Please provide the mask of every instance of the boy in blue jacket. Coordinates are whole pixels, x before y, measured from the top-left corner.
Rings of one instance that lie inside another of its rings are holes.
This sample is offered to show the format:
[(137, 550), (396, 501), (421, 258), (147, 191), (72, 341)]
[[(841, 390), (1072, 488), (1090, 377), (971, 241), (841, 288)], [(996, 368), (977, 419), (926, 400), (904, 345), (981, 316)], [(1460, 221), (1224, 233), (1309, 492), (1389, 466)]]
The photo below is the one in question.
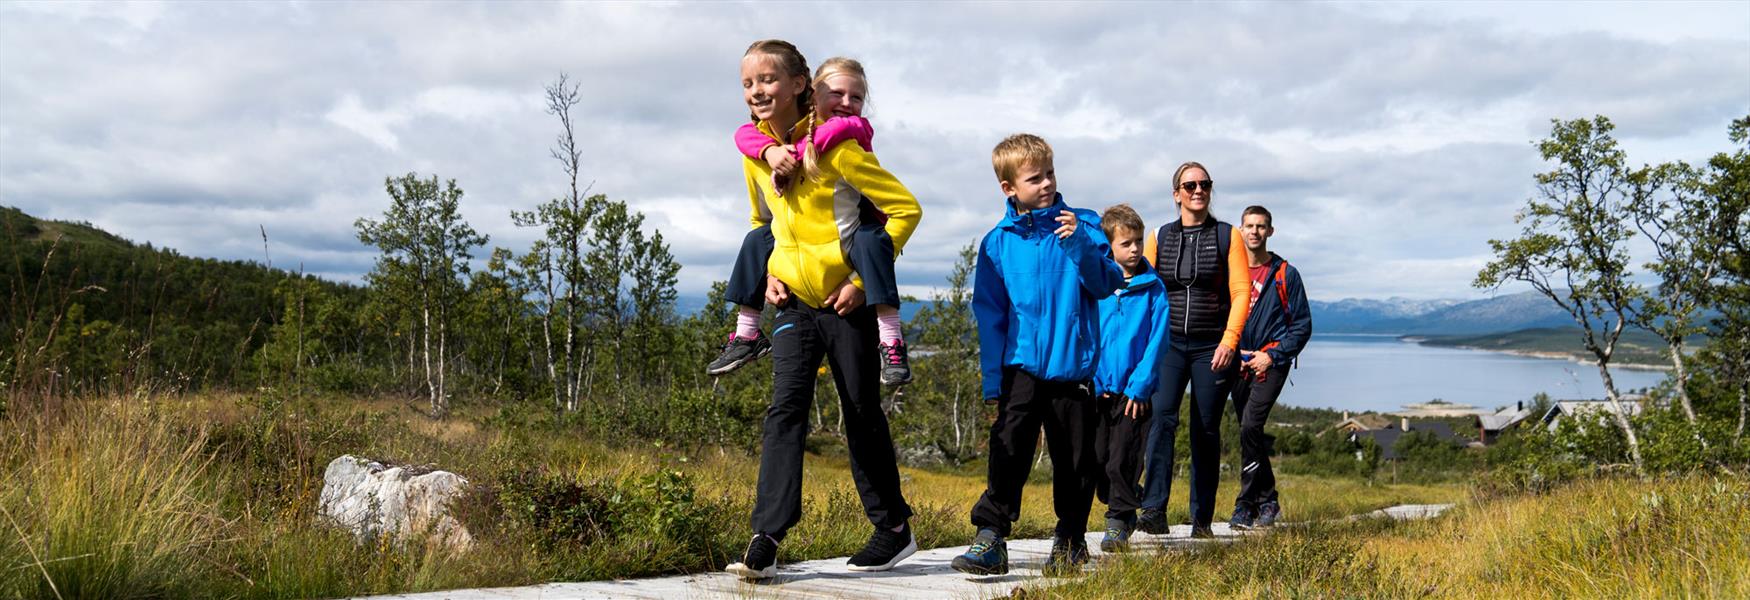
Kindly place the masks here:
[(1312, 335), (1312, 320), (1301, 277), (1296, 269), (1267, 248), (1267, 242), (1274, 232), (1271, 214), (1265, 207), (1253, 205), (1244, 209), (1239, 232), (1246, 247), (1251, 284), (1250, 311), (1239, 344), (1243, 372), (1233, 391), (1232, 400), (1241, 425), (1241, 488), (1230, 521), (1231, 526), (1240, 529), (1272, 526), (1279, 518), (1281, 510), (1270, 460), (1274, 438), (1264, 433), (1264, 424), (1282, 389), (1290, 367)]
[(1162, 345), (1168, 342), (1169, 304), (1164, 285), (1143, 255), (1145, 225), (1139, 215), (1129, 205), (1121, 204), (1105, 209), (1100, 222), (1126, 278), (1116, 294), (1098, 302), (1098, 358), (1093, 379), (1099, 421), (1095, 442), (1097, 458), (1104, 471), (1098, 490), (1101, 501), (1107, 505), (1105, 534), (1100, 545), (1105, 552), (1127, 551), (1142, 497), (1138, 485), (1143, 467), (1142, 452), (1151, 411), (1150, 401), (1160, 378), (1156, 367)]
[(1089, 560), (1084, 536), (1097, 478), (1093, 442), (1096, 418), (1089, 385), (1095, 367), (1097, 302), (1125, 284), (1121, 268), (1113, 261), (1095, 212), (1067, 207), (1058, 193), (1051, 148), (1041, 137), (1016, 133), (994, 148), (991, 162), (1007, 200), (1007, 214), (983, 239), (978, 254), (972, 303), (978, 328), (984, 398), (999, 408), (990, 432), (987, 489), (971, 511), (971, 521), (979, 530), (969, 550), (951, 563), (956, 570), (981, 576), (1008, 572), (1006, 537), (1019, 515), (1022, 495), (1042, 427), (1053, 467), (1053, 503), (1058, 522), (1046, 574), (1067, 573)]

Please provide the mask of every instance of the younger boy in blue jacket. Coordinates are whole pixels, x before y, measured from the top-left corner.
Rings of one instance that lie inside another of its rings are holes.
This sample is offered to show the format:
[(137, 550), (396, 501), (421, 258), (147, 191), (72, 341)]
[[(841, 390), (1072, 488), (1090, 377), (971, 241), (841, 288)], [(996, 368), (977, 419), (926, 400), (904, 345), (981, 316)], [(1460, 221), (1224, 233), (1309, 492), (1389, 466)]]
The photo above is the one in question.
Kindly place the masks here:
[(1163, 344), (1168, 343), (1169, 305), (1165, 287), (1143, 254), (1145, 227), (1139, 215), (1129, 205), (1121, 204), (1106, 209), (1100, 219), (1114, 256), (1127, 278), (1114, 295), (1099, 301), (1098, 358), (1093, 382), (1099, 421), (1095, 442), (1098, 461), (1103, 466), (1103, 477), (1097, 489), (1100, 499), (1107, 505), (1105, 534), (1100, 545), (1105, 552), (1127, 551), (1142, 498), (1139, 482), (1143, 467), (1143, 444), (1147, 438), (1151, 408), (1150, 401), (1160, 379), (1157, 364)]
[(992, 164), (1007, 200), (1006, 216), (983, 239), (978, 254), (972, 303), (979, 333), (983, 396), (998, 407), (989, 442), (987, 489), (971, 511), (971, 521), (979, 530), (969, 551), (953, 560), (954, 569), (982, 576), (1008, 572), (1006, 537), (1018, 515), (1041, 427), (1053, 467), (1053, 502), (1058, 522), (1046, 574), (1070, 573), (1089, 559), (1084, 534), (1098, 477), (1093, 445), (1096, 417), (1089, 387), (1095, 364), (1097, 302), (1125, 284), (1122, 271), (1112, 258), (1095, 212), (1067, 207), (1058, 193), (1051, 148), (1043, 139), (1027, 133), (1008, 137), (993, 149)]

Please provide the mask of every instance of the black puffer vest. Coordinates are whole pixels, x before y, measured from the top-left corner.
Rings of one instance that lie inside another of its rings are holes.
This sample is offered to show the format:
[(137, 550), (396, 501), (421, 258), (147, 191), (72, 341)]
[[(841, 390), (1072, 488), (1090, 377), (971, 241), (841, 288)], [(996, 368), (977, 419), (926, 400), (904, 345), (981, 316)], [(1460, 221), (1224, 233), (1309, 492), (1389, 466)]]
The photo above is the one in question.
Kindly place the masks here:
[(1166, 287), (1171, 311), (1171, 331), (1173, 335), (1197, 338), (1219, 338), (1225, 329), (1231, 303), (1227, 286), (1226, 247), (1232, 236), (1232, 225), (1211, 218), (1200, 225), (1186, 228), (1176, 221), (1163, 225), (1156, 233), (1157, 252), (1154, 261), (1158, 275)]

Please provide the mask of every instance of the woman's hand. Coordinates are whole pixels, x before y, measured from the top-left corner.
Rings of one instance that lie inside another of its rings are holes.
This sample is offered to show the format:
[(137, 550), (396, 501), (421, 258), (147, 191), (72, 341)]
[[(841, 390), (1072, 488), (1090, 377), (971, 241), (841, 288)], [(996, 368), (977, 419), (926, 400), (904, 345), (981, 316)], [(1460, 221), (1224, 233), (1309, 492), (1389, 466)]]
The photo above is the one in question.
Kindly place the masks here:
[(767, 273), (766, 279), (765, 298), (767, 303), (773, 306), (783, 306), (789, 300), (789, 293), (786, 285), (779, 279)]
[(854, 284), (847, 277), (825, 300), (826, 306), (836, 312), (841, 316), (845, 316), (863, 305), (865, 301), (865, 292)]

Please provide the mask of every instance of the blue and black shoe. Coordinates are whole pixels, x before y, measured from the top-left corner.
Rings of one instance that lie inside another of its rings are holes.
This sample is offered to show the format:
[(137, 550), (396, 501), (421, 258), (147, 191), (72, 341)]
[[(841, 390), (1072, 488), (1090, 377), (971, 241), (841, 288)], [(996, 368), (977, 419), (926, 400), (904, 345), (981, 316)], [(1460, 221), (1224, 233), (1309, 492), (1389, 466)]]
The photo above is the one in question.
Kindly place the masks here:
[(1271, 501), (1260, 504), (1259, 510), (1255, 526), (1261, 528), (1270, 527), (1274, 526), (1280, 517), (1281, 511), (1279, 503), (1275, 501)]
[(976, 575), (999, 575), (1008, 573), (1009, 568), (1006, 542), (991, 529), (980, 529), (968, 550), (963, 554), (954, 558), (951, 564), (954, 569), (961, 572)]
[(1249, 529), (1253, 527), (1256, 515), (1250, 507), (1243, 505), (1236, 505), (1232, 513), (1229, 523), (1230, 527), (1239, 530)]
[(1103, 552), (1110, 553), (1126, 552), (1130, 550), (1130, 538), (1133, 531), (1132, 526), (1126, 521), (1122, 519), (1108, 518), (1106, 522), (1106, 529), (1100, 545)]

